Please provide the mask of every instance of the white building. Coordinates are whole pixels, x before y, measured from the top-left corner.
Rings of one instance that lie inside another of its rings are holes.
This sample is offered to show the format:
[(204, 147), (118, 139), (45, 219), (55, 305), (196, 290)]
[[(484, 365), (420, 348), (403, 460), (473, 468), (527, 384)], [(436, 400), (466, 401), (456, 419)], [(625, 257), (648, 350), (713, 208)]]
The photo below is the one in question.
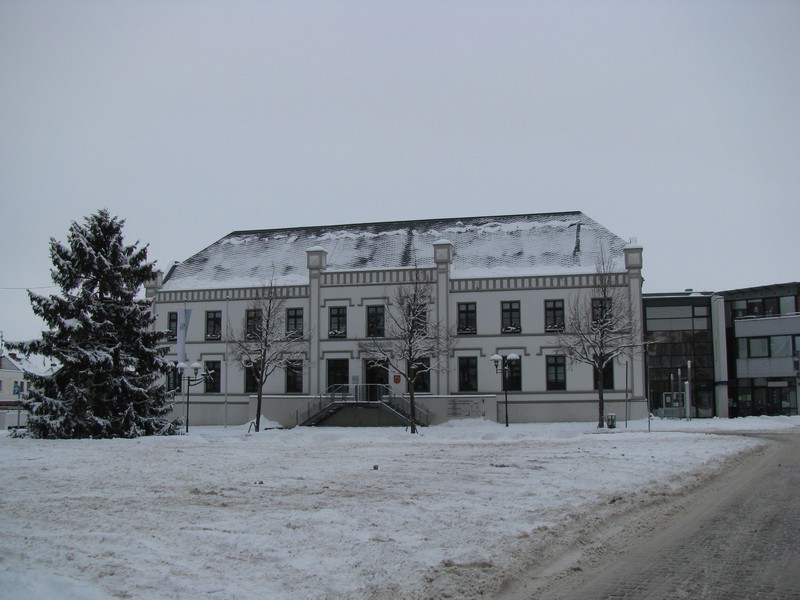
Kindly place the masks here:
[[(387, 304), (395, 288), (409, 282), (416, 270), (422, 270), (436, 289), (429, 316), (458, 330), (456, 346), (449, 356), (447, 369), (431, 375), (416, 400), (431, 412), (430, 423), (466, 415), (505, 420), (503, 382), (489, 357), (514, 353), (521, 357), (508, 386), (508, 418), (512, 422), (594, 420), (597, 414), (597, 398), (591, 366), (573, 365), (557, 350), (552, 328), (563, 322), (568, 303), (579, 295), (590, 302), (601, 251), (613, 259), (614, 282), (627, 298), (639, 332), (641, 323), (642, 247), (627, 243), (580, 212), (555, 213), (345, 225), (233, 232), (173, 268), (148, 287), (148, 296), (153, 298), (157, 329), (172, 331), (168, 358), (178, 361), (178, 319), (191, 309), (185, 342), (186, 363), (197, 361), (216, 373), (212, 383), (191, 388), (191, 423), (196, 424), (246, 423), (256, 415), (243, 367), (229, 359), (229, 342), (240, 329), (253, 296), (271, 284), (285, 300), (287, 329), (302, 329), (310, 338), (302, 345), (303, 369), (275, 374), (266, 383), (263, 414), (270, 420), (289, 427), (298, 423), (297, 412), (335, 384), (357, 385), (386, 382), (395, 396), (408, 392), (394, 374), (376, 372), (359, 353), (359, 343), (370, 337), (368, 316)], [(612, 389), (606, 391), (606, 412), (640, 417), (646, 415), (641, 354), (637, 353), (614, 366)], [(182, 415), (186, 405), (179, 403), (175, 409)]]

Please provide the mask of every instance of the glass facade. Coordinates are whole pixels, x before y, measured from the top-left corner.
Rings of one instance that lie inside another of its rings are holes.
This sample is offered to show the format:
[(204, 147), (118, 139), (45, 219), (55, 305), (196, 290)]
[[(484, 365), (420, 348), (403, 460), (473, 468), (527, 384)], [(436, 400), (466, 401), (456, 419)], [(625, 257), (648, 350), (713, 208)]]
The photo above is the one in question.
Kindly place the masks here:
[(692, 385), (691, 418), (714, 417), (714, 363), (710, 311), (711, 295), (698, 295), (681, 297), (653, 298), (645, 302), (645, 339), (647, 343), (647, 386), (652, 411), (657, 415), (668, 415), (682, 403), (675, 394), (684, 391), (690, 360)]

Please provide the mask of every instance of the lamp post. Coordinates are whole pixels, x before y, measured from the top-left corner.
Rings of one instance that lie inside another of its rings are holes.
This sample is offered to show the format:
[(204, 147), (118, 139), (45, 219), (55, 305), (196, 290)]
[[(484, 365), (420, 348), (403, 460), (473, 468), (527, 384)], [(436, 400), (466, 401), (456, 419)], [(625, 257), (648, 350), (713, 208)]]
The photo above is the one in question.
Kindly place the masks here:
[(513, 362), (515, 363), (520, 360), (519, 355), (512, 353), (506, 356), (502, 356), (498, 354), (494, 354), (491, 358), (494, 364), (496, 373), (502, 374), (502, 379), (504, 395), (505, 413), (505, 426), (509, 427), (508, 404), (508, 380), (510, 367), (509, 363)]
[[(196, 361), (189, 367), (183, 362), (177, 363), (177, 368), (182, 380), (187, 382), (186, 391), (186, 434), (189, 430), (189, 419), (190, 389), (191, 387), (212, 379), (212, 373), (206, 370), (201, 374), (199, 374), (201, 367), (200, 363)], [(190, 375), (188, 371), (189, 368), (193, 371), (194, 376)]]

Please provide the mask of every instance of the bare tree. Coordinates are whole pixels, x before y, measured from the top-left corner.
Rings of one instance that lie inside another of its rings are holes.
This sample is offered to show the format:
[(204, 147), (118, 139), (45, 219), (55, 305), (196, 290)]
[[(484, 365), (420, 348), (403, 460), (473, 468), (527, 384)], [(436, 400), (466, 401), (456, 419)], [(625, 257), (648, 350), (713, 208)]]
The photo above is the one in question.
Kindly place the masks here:
[(256, 297), (249, 303), (241, 327), (236, 331), (231, 342), (231, 356), (240, 363), (251, 377), (256, 389), (257, 399), (255, 430), (259, 432), (262, 409), (263, 389), (268, 377), (278, 369), (297, 368), (297, 362), (302, 359), (304, 347), (303, 343), (309, 341), (311, 333), (303, 331), (301, 323), (288, 323), (284, 299), (279, 296), (277, 288), (270, 284), (261, 289)]
[(433, 283), (427, 279), (424, 270), (414, 269), (412, 282), (396, 288), (391, 298), (385, 305), (385, 326), (384, 337), (372, 337), (359, 344), (359, 351), (367, 357), (369, 365), (393, 370), (400, 374), (407, 384), (410, 407), (410, 430), (412, 434), (417, 432), (416, 423), (415, 387), (419, 379), (431, 373), (446, 369), (446, 361), (455, 340), (454, 333), (438, 320), (434, 321), (429, 318), (429, 307), (434, 301)]
[(589, 298), (580, 293), (568, 303), (563, 327), (558, 330), (558, 349), (566, 355), (571, 365), (578, 363), (590, 365), (593, 369), (598, 391), (598, 428), (605, 427), (604, 388), (604, 373), (620, 355), (628, 354), (640, 347), (639, 334), (640, 328), (634, 317), (630, 304), (627, 285), (617, 283), (618, 274), (613, 269), (613, 261), (606, 250), (601, 250), (596, 267), (595, 285)]

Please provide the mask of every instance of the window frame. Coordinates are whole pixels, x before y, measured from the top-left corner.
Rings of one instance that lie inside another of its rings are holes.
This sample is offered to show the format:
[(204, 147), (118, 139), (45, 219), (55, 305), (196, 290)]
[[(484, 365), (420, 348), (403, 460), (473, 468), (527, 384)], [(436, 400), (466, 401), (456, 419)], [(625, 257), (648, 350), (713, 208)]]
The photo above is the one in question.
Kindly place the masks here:
[(546, 387), (547, 391), (566, 391), (567, 382), (566, 371), (566, 356), (553, 354), (546, 357)]
[(260, 308), (251, 308), (245, 310), (245, 339), (249, 340), (258, 339), (259, 335), (259, 330), (263, 313)]
[(366, 308), (366, 336), (372, 338), (380, 338), (385, 337), (385, 305), (368, 305)]
[(290, 394), (302, 394), (304, 382), (303, 373), (303, 360), (290, 360), (285, 363), (285, 393)]
[(204, 379), (204, 389), (205, 393), (221, 393), (221, 360), (207, 360), (203, 362), (204, 373), (212, 372), (211, 376)]
[(299, 337), (303, 335), (304, 321), (304, 312), (302, 307), (290, 307), (286, 309), (286, 314), (285, 318), (286, 322), (286, 333), (288, 337)]
[[(565, 323), (565, 306), (564, 299), (547, 299), (544, 301), (545, 321), (545, 332), (559, 332), (564, 331)], [(557, 318), (560, 313), (560, 319)]]
[(178, 333), (178, 311), (169, 311), (167, 314), (167, 340), (176, 340)]
[(222, 310), (206, 310), (205, 329), (205, 339), (213, 341), (221, 340), (222, 336)]
[(474, 356), (460, 356), (458, 359), (458, 388), (459, 392), (477, 392), (479, 383), (478, 374), (478, 357)]
[(477, 334), (477, 302), (462, 302), (457, 304), (457, 335), (473, 335)]
[(328, 315), (329, 319), (328, 338), (347, 338), (347, 306), (329, 306)]
[(516, 334), (521, 333), (521, 303), (517, 300), (512, 301), (501, 301), (501, 334)]

